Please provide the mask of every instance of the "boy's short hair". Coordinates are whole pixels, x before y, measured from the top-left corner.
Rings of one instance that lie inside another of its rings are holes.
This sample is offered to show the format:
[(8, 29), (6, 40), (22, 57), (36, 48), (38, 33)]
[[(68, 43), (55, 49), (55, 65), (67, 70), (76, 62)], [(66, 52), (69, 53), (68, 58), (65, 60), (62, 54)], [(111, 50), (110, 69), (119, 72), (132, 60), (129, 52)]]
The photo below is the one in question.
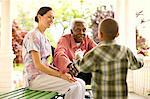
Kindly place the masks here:
[(116, 36), (118, 32), (119, 26), (118, 28), (118, 23), (112, 18), (107, 18), (103, 19), (100, 23), (98, 29), (100, 34), (100, 32), (101, 32), (105, 34), (109, 39), (114, 39)]

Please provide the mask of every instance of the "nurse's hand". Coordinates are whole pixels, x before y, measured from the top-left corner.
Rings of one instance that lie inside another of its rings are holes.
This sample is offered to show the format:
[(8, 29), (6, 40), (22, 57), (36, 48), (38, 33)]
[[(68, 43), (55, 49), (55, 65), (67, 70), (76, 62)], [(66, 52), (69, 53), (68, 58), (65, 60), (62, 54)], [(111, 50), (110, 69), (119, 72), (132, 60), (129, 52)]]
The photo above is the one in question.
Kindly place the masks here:
[(63, 79), (68, 81), (72, 83), (73, 82), (78, 81), (68, 73), (64, 73), (66, 74), (62, 74), (61, 77)]

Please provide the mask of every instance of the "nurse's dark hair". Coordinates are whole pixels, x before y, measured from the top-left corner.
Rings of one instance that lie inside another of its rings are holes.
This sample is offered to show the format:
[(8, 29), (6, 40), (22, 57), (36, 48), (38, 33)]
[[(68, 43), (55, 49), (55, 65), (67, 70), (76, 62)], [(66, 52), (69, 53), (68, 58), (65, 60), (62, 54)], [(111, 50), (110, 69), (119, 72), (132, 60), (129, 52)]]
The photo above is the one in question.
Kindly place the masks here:
[(39, 21), (37, 16), (39, 15), (43, 16), (45, 14), (49, 11), (53, 9), (50, 7), (41, 7), (38, 11), (36, 17), (35, 15), (35, 20), (38, 24)]

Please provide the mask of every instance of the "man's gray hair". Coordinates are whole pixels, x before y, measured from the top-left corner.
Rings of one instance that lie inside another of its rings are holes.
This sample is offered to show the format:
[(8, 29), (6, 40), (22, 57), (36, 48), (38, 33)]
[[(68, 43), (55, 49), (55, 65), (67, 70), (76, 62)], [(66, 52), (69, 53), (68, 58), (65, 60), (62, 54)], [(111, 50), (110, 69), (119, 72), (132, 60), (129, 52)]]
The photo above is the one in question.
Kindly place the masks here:
[(71, 29), (73, 29), (76, 22), (77, 23), (83, 23), (85, 26), (86, 28), (86, 23), (84, 19), (80, 18), (76, 18), (72, 20), (71, 25)]

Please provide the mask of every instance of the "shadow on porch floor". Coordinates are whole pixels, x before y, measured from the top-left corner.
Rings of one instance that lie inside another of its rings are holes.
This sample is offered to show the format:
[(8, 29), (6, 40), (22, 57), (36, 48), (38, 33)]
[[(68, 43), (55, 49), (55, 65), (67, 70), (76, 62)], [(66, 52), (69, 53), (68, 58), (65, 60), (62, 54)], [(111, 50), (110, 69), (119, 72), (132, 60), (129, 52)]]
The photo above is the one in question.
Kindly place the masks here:
[(147, 96), (148, 97), (141, 96), (135, 93), (129, 93), (129, 98), (127, 99), (150, 99), (150, 95), (149, 97)]

